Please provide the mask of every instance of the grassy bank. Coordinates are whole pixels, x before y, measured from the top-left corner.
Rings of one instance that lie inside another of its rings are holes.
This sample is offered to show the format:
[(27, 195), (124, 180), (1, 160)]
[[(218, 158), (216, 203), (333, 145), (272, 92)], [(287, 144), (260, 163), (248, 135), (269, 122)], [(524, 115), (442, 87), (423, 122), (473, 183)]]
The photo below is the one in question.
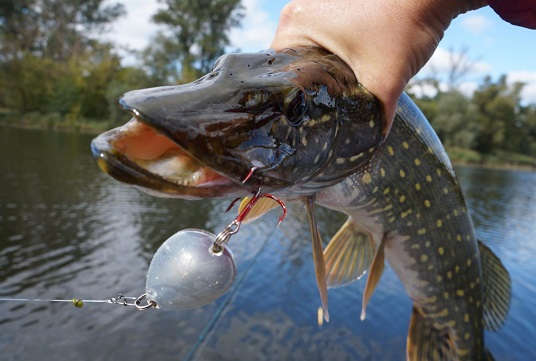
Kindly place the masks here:
[(470, 149), (467, 149), (455, 147), (448, 147), (447, 151), (451, 160), (454, 164), (463, 165), (477, 166), (490, 168), (509, 169), (517, 169), (536, 170), (536, 158), (522, 154), (497, 150), (490, 154), (483, 154)]
[(35, 112), (23, 114), (20, 114), (0, 109), (0, 125), (19, 128), (51, 130), (67, 132), (72, 132), (90, 134), (98, 134), (117, 125), (114, 122), (91, 119), (80, 119), (67, 116), (63, 116), (58, 113), (53, 113), (43, 114)]

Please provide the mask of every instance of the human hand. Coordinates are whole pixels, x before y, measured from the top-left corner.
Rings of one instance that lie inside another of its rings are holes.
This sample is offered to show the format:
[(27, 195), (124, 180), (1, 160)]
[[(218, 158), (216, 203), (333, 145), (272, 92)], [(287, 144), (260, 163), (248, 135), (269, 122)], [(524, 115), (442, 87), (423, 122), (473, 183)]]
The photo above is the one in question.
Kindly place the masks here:
[(433, 53), (451, 20), (461, 13), (484, 6), (488, 0), (293, 0), (284, 7), (281, 14), (276, 34), (271, 46), (276, 50), (298, 46), (319, 46), (337, 55), (351, 67), (359, 81), (382, 101), (387, 122), (386, 133), (390, 128), (396, 108), (397, 101), (407, 83), (424, 65)]

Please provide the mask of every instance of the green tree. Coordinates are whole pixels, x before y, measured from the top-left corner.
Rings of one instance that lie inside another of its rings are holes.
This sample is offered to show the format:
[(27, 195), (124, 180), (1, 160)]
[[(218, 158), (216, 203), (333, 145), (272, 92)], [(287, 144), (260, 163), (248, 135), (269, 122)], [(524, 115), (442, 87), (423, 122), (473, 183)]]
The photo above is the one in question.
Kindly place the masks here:
[(243, 15), (240, 0), (160, 0), (166, 6), (153, 16), (153, 22), (166, 26), (166, 31), (158, 34), (151, 45), (144, 53), (145, 64), (154, 76), (161, 77), (161, 81), (178, 80), (185, 82), (190, 81), (209, 71), (212, 64), (224, 52), (225, 46), (229, 45), (228, 33), (231, 28), (239, 26)]
[(522, 117), (520, 117), (520, 93), (522, 89), (522, 84), (517, 84), (513, 86), (508, 86), (505, 74), (494, 83), (489, 76), (485, 78), (483, 83), (473, 94), (472, 101), (477, 109), (475, 120), (478, 124), (480, 128), (480, 132), (476, 138), (475, 149), (483, 153), (490, 153), (495, 149), (502, 149), (514, 151), (519, 149), (519, 140), (523, 131)]
[(38, 26), (39, 15), (35, 8), (36, 0), (2, 0), (0, 3), (0, 61), (8, 61), (18, 53), (23, 53), (34, 50), (37, 36), (39, 32), (39, 24)]
[(107, 87), (121, 67), (119, 57), (113, 53), (111, 46), (94, 40), (88, 35), (100, 31), (124, 12), (123, 5), (102, 0), (5, 0), (0, 3), (0, 95), (0, 105), (20, 113), (55, 113), (61, 116), (76, 119), (83, 117), (99, 118), (108, 116)]
[(475, 116), (476, 109), (469, 99), (460, 92), (455, 89), (439, 94), (436, 101), (436, 114), (432, 122), (434, 128), (446, 146), (453, 146), (465, 148), (471, 148), (474, 146), (475, 138), (479, 133), (480, 129), (478, 124), (472, 120)]
[(123, 5), (118, 3), (106, 4), (106, 0), (2, 0), (0, 7), (0, 16), (1, 60), (8, 60), (21, 57), (26, 53), (55, 60), (66, 61), (72, 54), (79, 54), (99, 44), (87, 35), (103, 30), (105, 26), (123, 14), (124, 10)]
[(536, 104), (532, 104), (522, 108), (521, 113), (524, 119), (524, 124), (525, 134), (524, 138), (521, 142), (520, 147), (520, 151), (524, 153), (529, 155), (536, 156)]

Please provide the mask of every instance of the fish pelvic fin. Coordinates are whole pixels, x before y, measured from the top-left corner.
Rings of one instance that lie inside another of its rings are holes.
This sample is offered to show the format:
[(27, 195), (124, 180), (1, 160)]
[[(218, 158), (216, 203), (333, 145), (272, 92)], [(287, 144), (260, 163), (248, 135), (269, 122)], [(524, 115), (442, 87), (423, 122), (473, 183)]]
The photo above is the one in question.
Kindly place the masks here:
[(327, 287), (331, 288), (343, 286), (361, 278), (370, 266), (372, 262), (374, 254), (374, 243), (371, 236), (368, 232), (361, 230), (350, 216), (333, 237), (323, 252), (326, 266)]
[(433, 320), (427, 318), (414, 306), (412, 312), (408, 333), (406, 349), (406, 361), (450, 361), (458, 359), (451, 340), (447, 330), (439, 330), (433, 326)]
[[(249, 223), (261, 217), (268, 212), (276, 207), (279, 207), (279, 204), (271, 198), (259, 198), (256, 202), (251, 209), (242, 222), (245, 224)], [(238, 213), (239, 215), (242, 211), (248, 204), (251, 199), (250, 197), (244, 197), (240, 203), (238, 209)]]
[(326, 322), (329, 322), (328, 301), (326, 274), (326, 267), (323, 252), (321, 236), (318, 230), (314, 212), (314, 197), (306, 197), (304, 201), (305, 201), (308, 219), (309, 221), (310, 231), (312, 238), (313, 258), (317, 285), (320, 295), (324, 318)]
[(478, 242), (481, 260), (482, 271), (483, 305), (483, 311), (484, 327), (489, 330), (495, 331), (499, 329), (504, 323), (509, 310), (511, 297), (511, 279), (508, 271), (506, 270), (501, 261), (489, 248), (480, 241)]
[(384, 248), (387, 236), (388, 235), (384, 235), (379, 245), (376, 250), (372, 263), (370, 267), (365, 288), (362, 299), (362, 309), (360, 317), (362, 321), (366, 318), (366, 308), (369, 301), (383, 273), (385, 264), (385, 255)]

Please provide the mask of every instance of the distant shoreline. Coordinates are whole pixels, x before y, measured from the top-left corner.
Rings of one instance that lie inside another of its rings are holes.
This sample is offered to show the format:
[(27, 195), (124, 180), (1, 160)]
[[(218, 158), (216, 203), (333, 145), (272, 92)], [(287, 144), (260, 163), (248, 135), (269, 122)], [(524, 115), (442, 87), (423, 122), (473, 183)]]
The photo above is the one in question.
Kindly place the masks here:
[[(533, 164), (521, 164), (504, 159), (505, 160), (495, 160), (490, 161), (489, 158), (497, 158), (493, 156), (481, 154), (472, 150), (460, 148), (447, 148), (447, 152), (454, 166), (464, 166), (478, 168), (505, 170), (536, 171), (536, 158), (532, 158), (524, 155), (512, 153), (512, 157), (522, 158), (524, 163), (530, 162)], [(65, 120), (52, 123), (47, 121), (41, 122), (24, 121), (16, 123), (8, 121), (7, 117), (0, 117), (0, 126), (21, 129), (51, 131), (67, 133), (72, 133), (92, 135), (97, 135), (107, 130), (112, 128), (117, 125), (106, 122), (100, 122), (88, 120), (82, 122), (78, 121), (74, 122)], [(476, 161), (467, 160), (467, 154), (471, 158), (480, 160)]]
[(73, 133), (93, 135), (97, 135), (111, 128), (111, 127), (86, 126), (82, 124), (74, 126), (68, 125), (59, 125), (50, 127), (48, 126), (43, 126), (36, 124), (21, 124), (15, 125), (5, 122), (0, 121), (0, 126), (18, 129), (35, 130), (48, 131), (52, 131), (64, 133)]
[(96, 135), (114, 127), (115, 125), (111, 122), (100, 122), (96, 120), (89, 119), (79, 120), (74, 120), (63, 117), (57, 114), (45, 114), (31, 113), (23, 115), (11, 114), (4, 114), (0, 113), (0, 126), (22, 129), (41, 130), (48, 130), (69, 133), (76, 133)]
[(489, 154), (485, 154), (469, 149), (454, 147), (446, 147), (446, 150), (453, 164), (463, 166), (467, 166), (492, 169), (515, 170), (536, 171), (536, 158), (522, 154), (504, 151), (499, 151)]
[(536, 166), (532, 166), (520, 165), (505, 163), (499, 163), (495, 164), (491, 163), (486, 163), (482, 164), (478, 163), (469, 163), (457, 161), (450, 159), (454, 166), (458, 166), (476, 168), (488, 169), (503, 170), (528, 171), (526, 172), (536, 172)]

